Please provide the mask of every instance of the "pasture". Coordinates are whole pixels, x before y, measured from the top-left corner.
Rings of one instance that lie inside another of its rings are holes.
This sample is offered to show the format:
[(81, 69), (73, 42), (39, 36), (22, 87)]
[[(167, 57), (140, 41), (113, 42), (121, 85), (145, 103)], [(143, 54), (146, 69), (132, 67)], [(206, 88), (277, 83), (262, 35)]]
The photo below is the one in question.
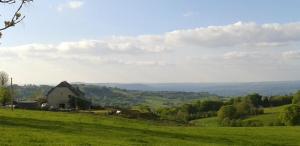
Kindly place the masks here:
[(177, 145), (206, 145), (210, 146), (229, 145), (291, 145), (300, 145), (300, 127), (269, 127), (247, 128), (243, 127), (239, 128), (225, 127), (206, 127), (186, 126), (148, 121), (120, 118), (122, 117), (107, 116), (102, 114), (78, 113), (72, 113), (37, 111), (19, 110), (11, 111), (7, 109), (0, 109), (0, 132), (1, 136), (0, 143), (3, 145), (129, 145)]

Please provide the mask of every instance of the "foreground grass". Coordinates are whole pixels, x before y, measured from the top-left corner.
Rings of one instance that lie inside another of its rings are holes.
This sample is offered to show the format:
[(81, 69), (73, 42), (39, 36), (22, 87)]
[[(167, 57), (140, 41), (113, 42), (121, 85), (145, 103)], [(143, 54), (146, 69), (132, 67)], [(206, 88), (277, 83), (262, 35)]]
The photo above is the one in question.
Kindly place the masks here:
[(34, 111), (18, 110), (12, 111), (4, 109), (0, 109), (0, 132), (1, 136), (0, 141), (1, 145), (131, 145), (161, 145), (163, 146), (170, 145), (174, 146), (179, 145), (211, 145), (215, 146), (224, 145), (241, 145), (245, 146), (250, 145), (300, 145), (300, 127), (271, 127), (249, 128), (209, 127), (194, 127), (170, 125), (147, 121), (126, 119), (117, 117), (108, 117), (103, 115), (99, 115), (78, 113), (69, 113)]

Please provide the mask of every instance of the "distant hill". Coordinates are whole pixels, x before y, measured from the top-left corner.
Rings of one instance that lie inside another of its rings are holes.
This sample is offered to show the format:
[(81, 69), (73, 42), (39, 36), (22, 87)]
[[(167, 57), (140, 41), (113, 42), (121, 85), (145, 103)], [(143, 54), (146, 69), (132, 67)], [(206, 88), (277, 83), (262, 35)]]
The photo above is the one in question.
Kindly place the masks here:
[(238, 83), (160, 83), (146, 84), (148, 83), (142, 84), (133, 84), (111, 83), (97, 83), (93, 85), (115, 87), (129, 90), (152, 91), (174, 91), (195, 92), (207, 92), (212, 94), (216, 94), (220, 96), (242, 96), (251, 93), (256, 92), (263, 95), (267, 96), (276, 95), (281, 95), (290, 94), (295, 92), (300, 89), (300, 81), (279, 81), (275, 82), (260, 82)]
[[(235, 96), (242, 96), (251, 93), (256, 92), (265, 96), (290, 94), (295, 92), (300, 89), (300, 81), (287, 81), (285, 82), (270, 82), (236, 83), (171, 83), (149, 84), (128, 84), (106, 83), (99, 83), (95, 84), (85, 83), (73, 83), (81, 89), (85, 93), (87, 97), (92, 98), (94, 104), (105, 106), (125, 106), (148, 105), (155, 108), (169, 106), (175, 106), (179, 104), (188, 103), (198, 100), (211, 99), (218, 99), (222, 97)], [(14, 89), (16, 95), (16, 99), (23, 100), (33, 100), (36, 96), (45, 95), (53, 86), (43, 85), (39, 86), (33, 85), (21, 86), (15, 85)]]
[[(111, 87), (96, 85), (77, 83), (72, 86), (77, 86), (80, 90), (84, 92), (87, 97), (91, 99), (93, 104), (95, 105), (108, 106), (129, 107), (141, 105), (147, 105), (153, 108), (156, 108), (170, 106), (175, 106), (179, 104), (189, 103), (197, 100), (212, 99), (220, 99), (217, 95), (210, 94), (206, 92), (192, 92), (170, 91), (143, 91), (122, 89), (115, 87)], [(17, 100), (34, 100), (38, 97), (45, 96), (48, 91), (53, 87), (51, 86), (43, 85), (39, 86), (35, 85), (28, 85), (24, 86), (14, 85), (15, 95)]]

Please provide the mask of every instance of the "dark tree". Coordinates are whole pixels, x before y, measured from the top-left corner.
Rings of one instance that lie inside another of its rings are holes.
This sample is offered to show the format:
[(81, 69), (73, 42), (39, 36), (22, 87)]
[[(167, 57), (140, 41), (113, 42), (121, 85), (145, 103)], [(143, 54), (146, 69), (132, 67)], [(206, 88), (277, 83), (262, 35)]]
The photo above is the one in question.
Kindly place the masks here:
[(3, 71), (0, 71), (0, 87), (2, 87), (6, 85), (7, 85), (8, 81), (9, 81), (9, 77), (7, 73)]
[(245, 97), (246, 99), (247, 100), (251, 102), (255, 107), (258, 107), (262, 105), (262, 96), (257, 93), (252, 93), (254, 94), (250, 94)]

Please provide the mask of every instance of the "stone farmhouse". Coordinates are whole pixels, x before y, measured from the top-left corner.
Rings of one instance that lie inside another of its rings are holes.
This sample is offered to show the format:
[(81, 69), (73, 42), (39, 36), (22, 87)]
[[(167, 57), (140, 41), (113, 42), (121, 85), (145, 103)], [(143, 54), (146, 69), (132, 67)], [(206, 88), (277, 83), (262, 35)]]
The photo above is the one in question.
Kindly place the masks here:
[[(84, 101), (89, 104), (84, 104), (85, 107), (80, 107), (83, 108), (90, 108), (87, 106), (90, 106), (90, 102), (88, 100), (85, 96), (85, 94), (77, 88), (74, 87), (67, 82), (65, 81), (63, 81), (55, 87), (50, 90), (46, 95), (47, 99), (47, 102), (50, 107), (54, 109), (73, 109), (78, 108), (78, 105), (81, 105), (77, 102), (82, 101), (80, 102)], [(73, 98), (73, 104), (70, 102)]]

